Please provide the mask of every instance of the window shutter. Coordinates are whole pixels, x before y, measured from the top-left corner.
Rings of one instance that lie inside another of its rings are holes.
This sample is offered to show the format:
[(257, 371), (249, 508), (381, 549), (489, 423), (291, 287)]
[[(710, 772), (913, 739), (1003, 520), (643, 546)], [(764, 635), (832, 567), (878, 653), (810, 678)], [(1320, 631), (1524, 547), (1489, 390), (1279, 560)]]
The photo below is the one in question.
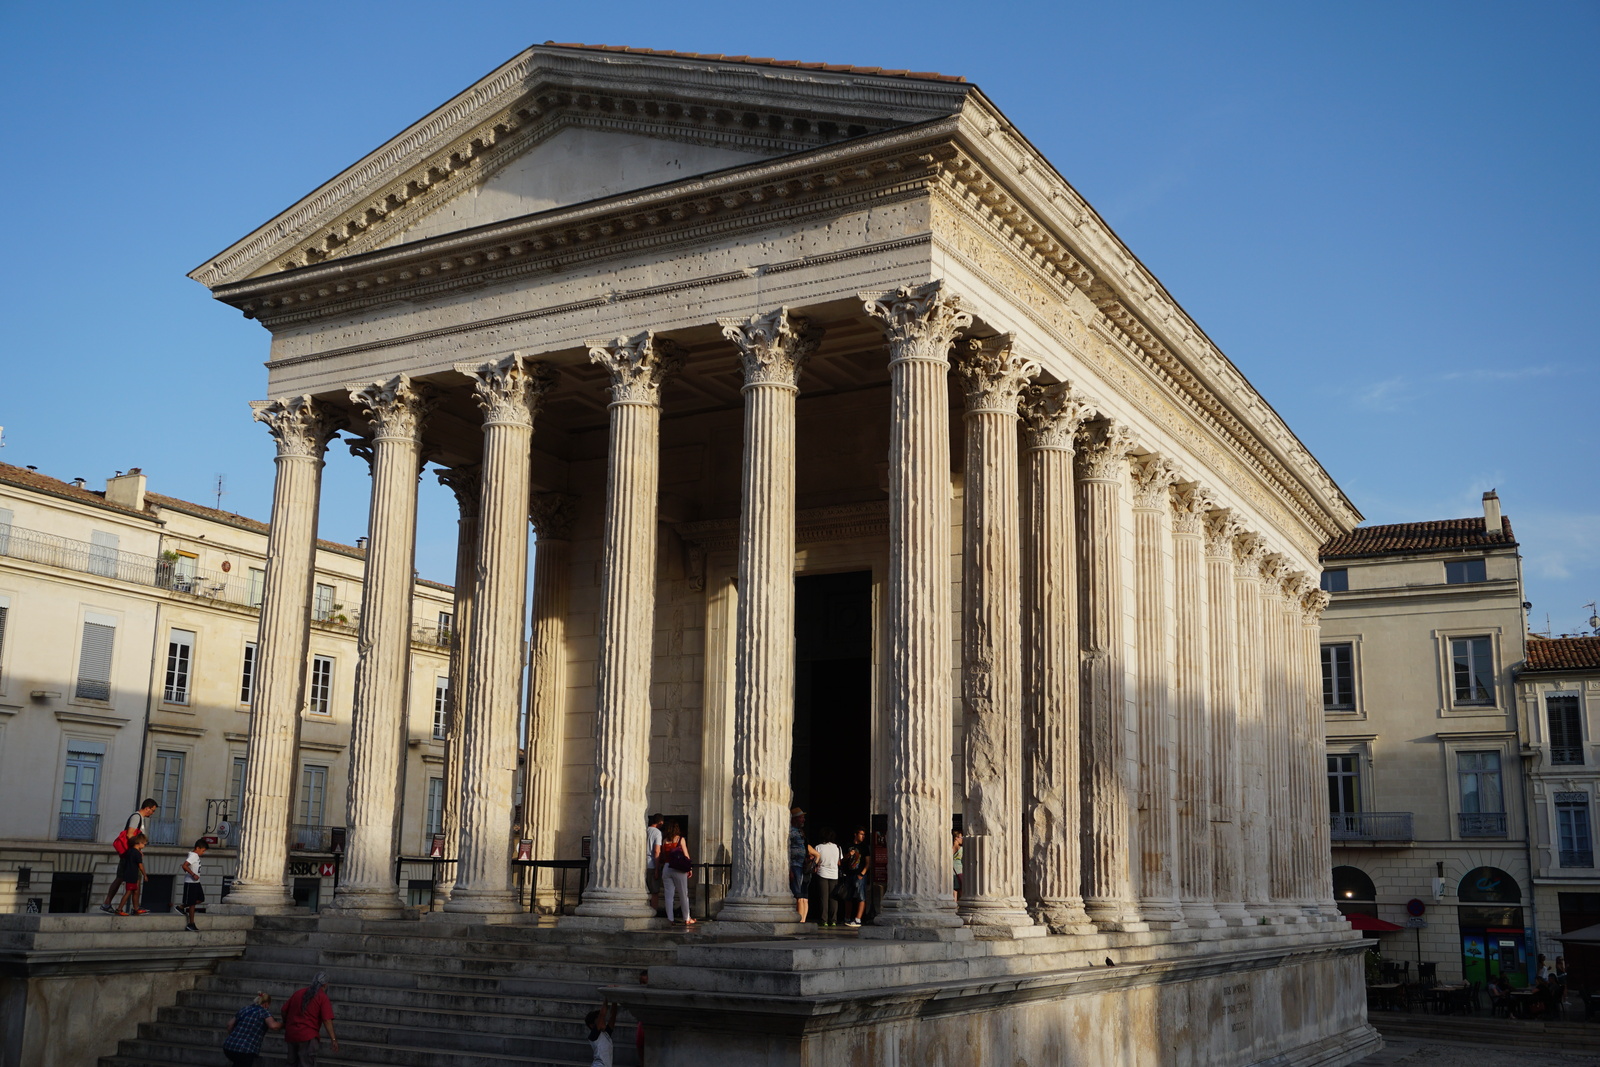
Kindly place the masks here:
[(5, 641), (6, 625), (9, 608), (5, 603), (0, 603), (0, 664), (4, 664)]
[(113, 645), (116, 631), (114, 626), (85, 621), (84, 626), (76, 696), (83, 699), (109, 700)]

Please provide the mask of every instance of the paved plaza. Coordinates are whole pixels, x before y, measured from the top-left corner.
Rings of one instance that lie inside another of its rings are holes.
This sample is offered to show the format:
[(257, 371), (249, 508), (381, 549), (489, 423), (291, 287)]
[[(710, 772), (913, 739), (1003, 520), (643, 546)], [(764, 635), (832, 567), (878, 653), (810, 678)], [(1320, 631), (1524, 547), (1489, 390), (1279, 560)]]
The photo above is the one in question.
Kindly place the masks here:
[(1503, 1064), (1518, 1067), (1600, 1067), (1600, 1055), (1593, 1052), (1567, 1052), (1499, 1046), (1487, 1048), (1483, 1045), (1411, 1039), (1386, 1039), (1386, 1047), (1383, 1051), (1359, 1061), (1357, 1067), (1481, 1067), (1488, 1064)]

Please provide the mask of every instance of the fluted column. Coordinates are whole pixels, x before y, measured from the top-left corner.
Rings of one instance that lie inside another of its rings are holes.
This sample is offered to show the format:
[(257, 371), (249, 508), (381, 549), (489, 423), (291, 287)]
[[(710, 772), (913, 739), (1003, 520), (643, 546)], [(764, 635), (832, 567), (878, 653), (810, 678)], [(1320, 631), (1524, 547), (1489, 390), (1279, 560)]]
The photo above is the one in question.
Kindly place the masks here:
[(794, 714), (793, 704), (795, 507), (795, 406), (800, 368), (820, 339), (806, 321), (781, 309), (743, 321), (720, 320), (724, 336), (738, 348), (743, 372), (744, 426), (735, 646), (734, 755), (732, 798), (732, 871), (729, 893), (718, 918), (722, 921), (768, 924), (797, 923), (798, 913), (788, 886), (787, 833), (791, 795), (790, 771)]
[(1177, 750), (1177, 821), (1179, 898), (1186, 924), (1193, 929), (1226, 925), (1216, 909), (1213, 859), (1210, 670), (1206, 630), (1209, 619), (1207, 565), (1204, 558), (1203, 525), (1210, 501), (1205, 491), (1192, 484), (1174, 488), (1172, 499), (1174, 562), (1175, 639)]
[(363, 581), (346, 809), (347, 842), (340, 881), (330, 906), (334, 912), (370, 918), (398, 917), (402, 909), (393, 874), (408, 741), (410, 656), (418, 476), (421, 468), (422, 426), (431, 398), (404, 374), (385, 381), (349, 388), (350, 401), (367, 416), (371, 427), (372, 457), (368, 537)]
[(457, 364), (455, 370), (473, 379), (475, 399), (484, 413), (477, 562), (471, 621), (471, 646), (461, 701), (462, 781), (456, 883), (445, 911), (455, 913), (508, 913), (520, 910), (509, 861), (512, 798), (518, 751), (518, 703), (522, 666), (523, 614), (526, 597), (530, 445), (535, 416), (554, 375), (551, 367), (516, 354), (487, 364)]
[(1211, 843), (1217, 911), (1229, 925), (1242, 926), (1255, 922), (1245, 905), (1245, 846), (1242, 829), (1243, 808), (1238, 647), (1238, 622), (1233, 545), (1241, 529), (1228, 509), (1212, 509), (1205, 513), (1204, 527), (1206, 564), (1206, 654), (1208, 662), (1208, 701), (1210, 713)]
[(589, 344), (590, 359), (606, 369), (612, 381), (602, 565), (598, 702), (595, 727), (596, 773), (590, 879), (577, 915), (606, 921), (653, 918), (644, 879), (646, 795), (650, 720), (649, 696), (656, 565), (656, 511), (659, 469), (660, 385), (682, 361), (676, 345), (647, 331), (633, 337)]
[(267, 552), (265, 584), (257, 641), (253, 695), (236, 880), (228, 902), (267, 910), (289, 909), (293, 903), (285, 884), (291, 797), (297, 773), (301, 716), (304, 694), (322, 459), (328, 441), (342, 420), (308, 395), (251, 404), (255, 419), (266, 424), (277, 446), (276, 474)]
[(1308, 765), (1311, 787), (1306, 795), (1307, 805), (1304, 839), (1306, 843), (1307, 906), (1320, 921), (1343, 919), (1334, 900), (1331, 882), (1331, 835), (1328, 791), (1322, 787), (1326, 752), (1325, 722), (1320, 683), (1320, 620), (1331, 599), (1330, 595), (1313, 584), (1302, 596), (1302, 651), (1305, 679), (1303, 694), (1303, 715), (1307, 734), (1303, 757)]
[[(570, 538), (577, 497), (562, 493), (548, 492), (530, 495), (529, 519), (536, 536), (534, 563), (529, 660), (526, 816), (523, 821), (536, 859), (556, 859), (563, 768), (566, 683), (566, 627), (569, 602), (571, 559)], [(554, 888), (552, 878), (540, 880), (541, 900), (550, 901)]]
[[(476, 582), (477, 535), (481, 477), (481, 464), (465, 464), (436, 472), (439, 482), (451, 490), (458, 504), (458, 527), (448, 692), (446, 706), (442, 830), (445, 836), (443, 852), (445, 858), (454, 860), (459, 854), (462, 771), (461, 699), (465, 686), (465, 667), (469, 654), (471, 614)], [(455, 884), (452, 878), (443, 885), (436, 887), (436, 896), (446, 902)]]
[(1170, 722), (1168, 629), (1171, 607), (1167, 592), (1165, 540), (1170, 523), (1170, 487), (1177, 479), (1170, 462), (1154, 454), (1142, 457), (1133, 464), (1133, 514), (1134, 520), (1138, 725), (1139, 898), (1141, 917), (1155, 929), (1171, 928), (1183, 922), (1177, 899), (1174, 826), (1176, 821), (1176, 771)]
[(1121, 493), (1131, 441), (1127, 428), (1108, 420), (1092, 424), (1079, 434), (1078, 468), (1081, 638), (1083, 647), (1082, 694), (1083, 802), (1087, 812), (1084, 859), (1084, 897), (1088, 916), (1102, 930), (1146, 930), (1136, 899), (1132, 815), (1129, 802), (1139, 788), (1127, 748), (1127, 720), (1121, 560)]
[(1294, 902), (1292, 867), (1292, 806), (1293, 788), (1289, 734), (1291, 715), (1288, 707), (1290, 686), (1290, 657), (1288, 653), (1288, 616), (1291, 609), (1285, 584), (1290, 580), (1288, 560), (1280, 554), (1270, 554), (1263, 568), (1263, 614), (1265, 661), (1263, 693), (1266, 747), (1265, 756), (1271, 891), (1275, 912), (1283, 922), (1295, 922), (1302, 917)]
[(1315, 919), (1308, 859), (1315, 837), (1309, 824), (1310, 792), (1314, 782), (1310, 774), (1310, 734), (1305, 712), (1307, 684), (1302, 598), (1315, 584), (1302, 572), (1294, 572), (1284, 582), (1285, 689), (1284, 708), (1288, 787), (1286, 831), (1285, 836), (1288, 872), (1287, 898), (1309, 922)]
[(1072, 471), (1075, 433), (1090, 409), (1065, 383), (1029, 386), (1022, 395), (1020, 412), (1024, 423), (1023, 588), (1022, 667), (1023, 688), (1025, 896), (1037, 921), (1056, 934), (1093, 933), (1082, 899), (1082, 815), (1080, 768), (1080, 696), (1075, 502)]
[(985, 937), (1044, 934), (1028, 914), (1023, 894), (1021, 729), (1022, 725), (1021, 621), (1015, 600), (1020, 583), (1020, 550), (1018, 466), (1018, 394), (1039, 371), (1038, 364), (1012, 352), (1009, 334), (988, 340), (968, 339), (958, 346), (957, 372), (965, 388), (965, 458), (963, 469), (962, 689), (965, 707), (963, 827), (967, 835), (960, 914)]
[(1243, 838), (1243, 889), (1247, 911), (1258, 918), (1273, 914), (1270, 904), (1270, 822), (1267, 812), (1263, 694), (1263, 658), (1264, 628), (1262, 622), (1260, 570), (1266, 550), (1260, 536), (1244, 532), (1235, 539), (1235, 584), (1239, 711), (1238, 718), (1241, 786), (1241, 830)]
[(966, 935), (952, 899), (949, 842), (952, 788), (949, 745), (951, 727), (950, 540), (951, 502), (948, 399), (949, 348), (958, 333), (971, 324), (971, 318), (938, 281), (885, 294), (862, 294), (867, 314), (879, 320), (888, 341), (891, 384), (889, 475), (890, 489), (889, 638), (891, 673), (889, 725), (891, 755), (887, 888), (878, 919), (869, 936), (912, 936), (910, 931), (943, 931), (942, 936)]

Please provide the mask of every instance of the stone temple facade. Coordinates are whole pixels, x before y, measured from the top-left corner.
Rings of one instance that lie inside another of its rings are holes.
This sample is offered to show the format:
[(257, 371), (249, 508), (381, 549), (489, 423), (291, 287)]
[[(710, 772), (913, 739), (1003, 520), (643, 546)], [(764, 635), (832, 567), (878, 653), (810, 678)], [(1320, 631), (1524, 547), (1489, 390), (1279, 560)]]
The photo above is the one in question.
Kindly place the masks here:
[[(1345, 1064), (1379, 1044), (1365, 1020), (1360, 942), (1332, 905), (1317, 659), (1317, 547), (1360, 516), (1270, 407), (1085, 202), (973, 84), (940, 75), (552, 44), (528, 49), (192, 273), (271, 334), (268, 397), (254, 407), (277, 443), (277, 476), (235, 904), (284, 908), (283, 874), (322, 453), (344, 428), (371, 449), (372, 507), (351, 762), (348, 854), (334, 909), (350, 918), (398, 917), (391, 867), (419, 468), (431, 460), (460, 502), (458, 687), (447, 760), (449, 853), (457, 858), (447, 917), (515, 922), (511, 856), (519, 830), (542, 859), (590, 854), (588, 889), (565, 925), (603, 940), (653, 925), (642, 864), (646, 811), (680, 812), (697, 856), (733, 865), (715, 931), (621, 996), (653, 1030), (653, 1062), (1212, 1064)], [(805, 937), (787, 889), (785, 837), (791, 800), (845, 827), (882, 816), (888, 861), (880, 916), (854, 940)], [(514, 827), (523, 664), (530, 664), (523, 828)], [(960, 906), (951, 894), (950, 829), (957, 813), (968, 835)]]

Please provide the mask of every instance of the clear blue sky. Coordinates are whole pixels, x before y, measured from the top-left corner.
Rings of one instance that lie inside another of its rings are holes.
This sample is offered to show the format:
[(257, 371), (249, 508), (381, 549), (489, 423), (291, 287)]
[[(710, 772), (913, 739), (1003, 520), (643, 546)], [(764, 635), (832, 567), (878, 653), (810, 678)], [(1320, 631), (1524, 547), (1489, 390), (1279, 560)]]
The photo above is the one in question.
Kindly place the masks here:
[[(1592, 321), (1599, 284), (1600, 7), (1595, 3), (1081, 4), (632, 3), (302, 3), (20, 4), (0, 9), (7, 226), (0, 266), (0, 459), (97, 484), (115, 470), (142, 465), (159, 491), (207, 502), (216, 473), (227, 475), (225, 507), (265, 519), (269, 509), (273, 450), (244, 405), (264, 393), (267, 334), (184, 277), (185, 273), (528, 44), (548, 39), (936, 70), (976, 81), (1090, 201), (1278, 410), (1373, 523), (1475, 515), (1483, 489), (1497, 487), (1522, 543), (1535, 628), (1576, 631), (1600, 589), (1600, 469), (1595, 412), (1600, 362)], [(328, 465), (321, 534), (349, 542), (365, 532), (363, 465), (340, 453)], [(452, 579), (453, 505), (440, 487), (425, 483), (419, 565), (424, 577)]]

